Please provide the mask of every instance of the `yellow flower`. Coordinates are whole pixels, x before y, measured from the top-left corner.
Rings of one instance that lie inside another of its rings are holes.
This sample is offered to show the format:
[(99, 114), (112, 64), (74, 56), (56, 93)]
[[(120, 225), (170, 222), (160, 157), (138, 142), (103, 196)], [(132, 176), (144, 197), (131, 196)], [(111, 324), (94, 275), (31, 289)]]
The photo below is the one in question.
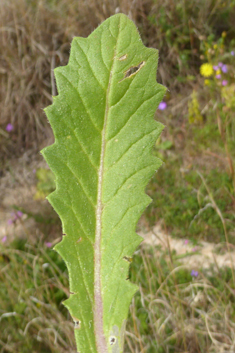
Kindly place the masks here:
[(223, 31), (222, 34), (222, 38), (225, 38), (227, 34), (226, 31)]
[(210, 80), (209, 79), (205, 79), (204, 82), (204, 84), (208, 86), (209, 84), (210, 86)]
[(205, 63), (201, 65), (200, 68), (200, 72), (203, 77), (208, 77), (212, 75), (213, 73), (213, 66), (209, 63)]
[(217, 46), (219, 45), (215, 44), (213, 46), (214, 49), (217, 49), (219, 47)]
[(219, 69), (217, 70), (216, 71), (216, 75), (220, 75), (221, 74), (221, 70)]

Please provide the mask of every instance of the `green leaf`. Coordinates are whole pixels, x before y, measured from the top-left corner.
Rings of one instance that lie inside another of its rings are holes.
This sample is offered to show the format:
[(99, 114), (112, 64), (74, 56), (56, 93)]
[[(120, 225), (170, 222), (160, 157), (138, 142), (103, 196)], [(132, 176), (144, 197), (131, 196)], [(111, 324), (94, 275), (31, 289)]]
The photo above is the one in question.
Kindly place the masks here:
[(123, 352), (123, 339), (130, 300), (138, 288), (128, 280), (129, 259), (142, 240), (135, 232), (137, 221), (151, 199), (144, 192), (147, 183), (161, 163), (150, 151), (164, 126), (152, 119), (166, 89), (155, 82), (158, 59), (157, 49), (148, 49), (143, 45), (135, 25), (124, 14), (118, 14), (106, 20), (87, 38), (73, 38), (68, 66), (55, 69), (55, 74), (59, 95), (53, 98), (53, 104), (45, 109), (47, 116), (55, 134), (55, 143), (41, 151), (56, 178), (56, 190), (47, 198), (61, 218), (64, 235), (62, 240), (55, 248), (65, 261), (69, 272), (70, 286), (70, 298), (64, 302), (74, 320), (77, 349), (79, 353), (116, 353)]

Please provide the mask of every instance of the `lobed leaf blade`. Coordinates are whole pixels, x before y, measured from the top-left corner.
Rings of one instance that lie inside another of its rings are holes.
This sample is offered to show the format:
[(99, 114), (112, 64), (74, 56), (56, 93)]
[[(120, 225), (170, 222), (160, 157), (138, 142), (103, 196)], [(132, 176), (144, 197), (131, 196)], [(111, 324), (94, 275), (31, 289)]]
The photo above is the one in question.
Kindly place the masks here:
[(62, 240), (55, 248), (63, 258), (68, 268), (71, 294), (69, 299), (64, 302), (75, 322), (75, 334), (78, 352), (83, 353), (119, 353), (123, 351), (123, 333), (131, 299), (138, 288), (127, 280), (129, 265), (128, 260), (143, 239), (135, 233), (137, 221), (150, 200), (144, 191), (147, 183), (161, 162), (151, 154), (151, 150), (162, 129), (162, 125), (152, 118), (166, 90), (156, 82), (158, 55), (156, 49), (149, 49), (144, 46), (134, 24), (124, 14), (118, 14), (105, 21), (87, 38), (73, 38), (68, 66), (55, 69), (55, 74), (59, 95), (53, 98), (53, 104), (45, 110), (55, 135), (55, 143), (42, 151), (43, 155), (56, 177), (56, 191), (49, 195), (48, 199), (60, 217), (65, 235)]

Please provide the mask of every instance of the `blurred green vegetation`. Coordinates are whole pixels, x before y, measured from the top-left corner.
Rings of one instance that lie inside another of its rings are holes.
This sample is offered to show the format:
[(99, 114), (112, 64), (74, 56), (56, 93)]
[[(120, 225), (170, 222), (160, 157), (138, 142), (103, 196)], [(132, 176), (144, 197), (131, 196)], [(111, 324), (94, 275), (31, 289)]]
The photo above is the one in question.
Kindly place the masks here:
[(54, 191), (56, 186), (55, 183), (55, 179), (54, 175), (51, 170), (43, 168), (39, 168), (36, 172), (36, 176), (38, 181), (37, 184), (37, 191), (35, 195), (35, 199), (45, 199), (45, 197), (49, 195), (52, 191)]

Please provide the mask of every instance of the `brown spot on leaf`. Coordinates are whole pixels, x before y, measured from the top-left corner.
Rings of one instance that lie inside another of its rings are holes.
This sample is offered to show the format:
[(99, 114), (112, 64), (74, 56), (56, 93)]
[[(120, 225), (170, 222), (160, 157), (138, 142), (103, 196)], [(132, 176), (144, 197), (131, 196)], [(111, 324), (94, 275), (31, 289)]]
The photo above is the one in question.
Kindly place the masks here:
[(121, 58), (120, 56), (118, 60), (121, 61), (125, 60), (127, 58), (127, 54), (124, 54), (126, 55), (122, 55)]
[(115, 336), (110, 336), (109, 341), (110, 345), (114, 345), (115, 344), (117, 339), (116, 338)]
[(131, 257), (125, 256), (124, 255), (123, 259), (128, 262), (131, 263), (133, 260)]
[(145, 63), (143, 60), (139, 65), (130, 67), (125, 73), (125, 76), (124, 77), (120, 82), (125, 79), (128, 78), (129, 78), (137, 74), (140, 70), (145, 64)]

